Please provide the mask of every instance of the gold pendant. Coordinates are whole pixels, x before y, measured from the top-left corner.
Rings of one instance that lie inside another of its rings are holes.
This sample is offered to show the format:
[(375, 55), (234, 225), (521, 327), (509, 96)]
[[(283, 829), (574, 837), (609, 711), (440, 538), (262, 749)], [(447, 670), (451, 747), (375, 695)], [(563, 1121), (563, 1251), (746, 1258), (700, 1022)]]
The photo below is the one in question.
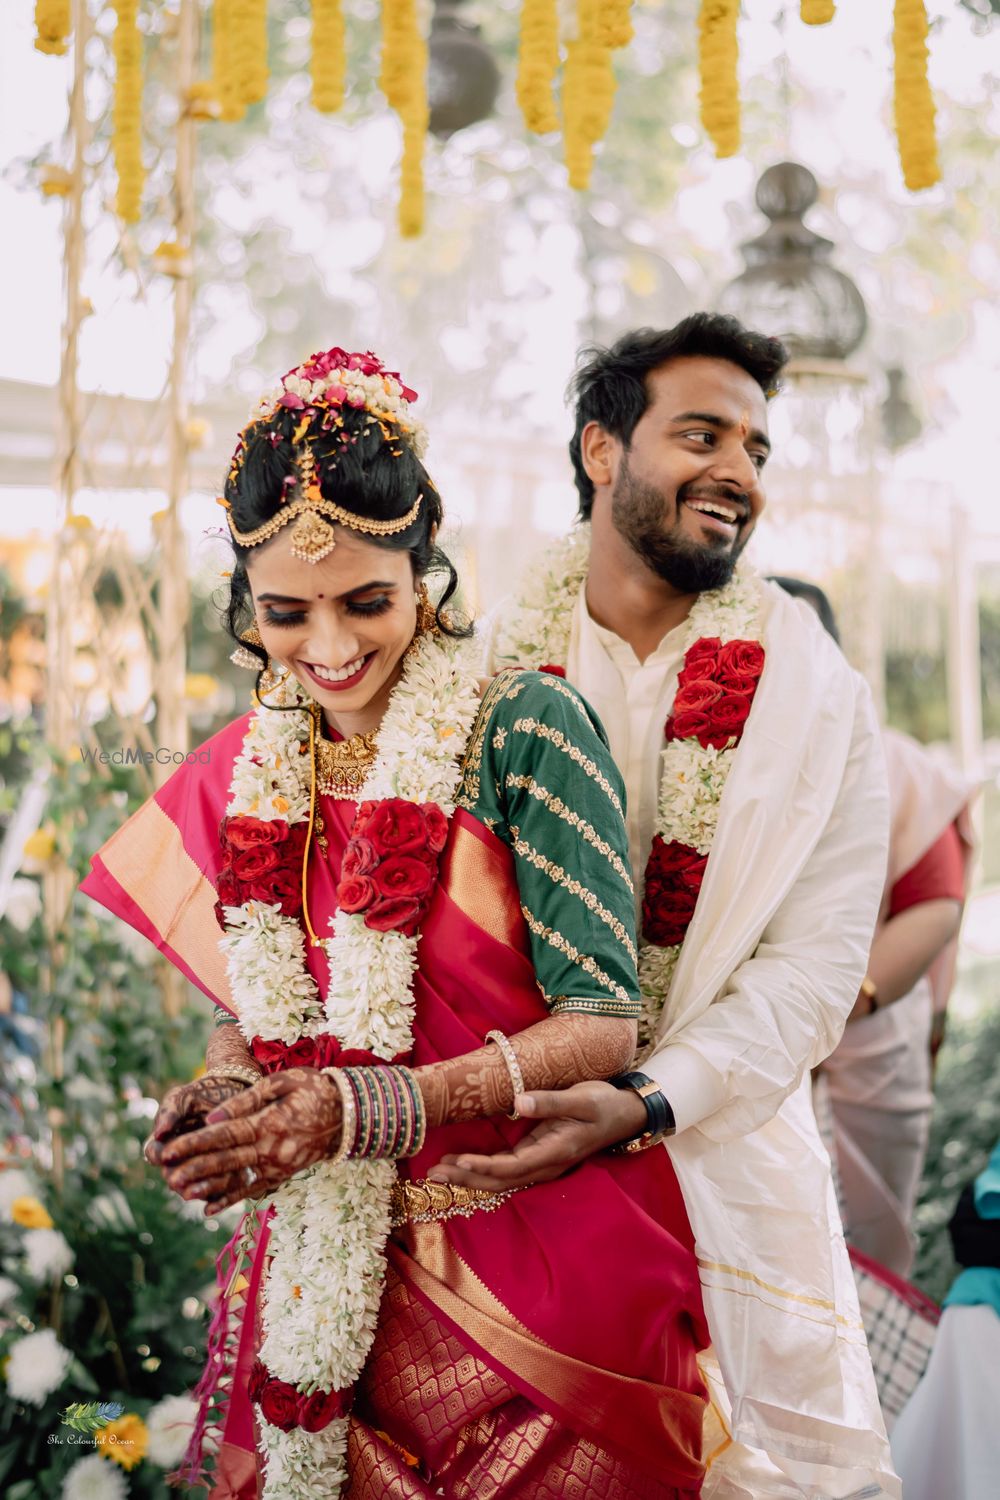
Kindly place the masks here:
[(377, 752), (377, 733), (370, 732), (334, 743), (322, 738), (316, 739), (316, 764), (317, 790), (324, 795), (347, 799), (357, 797), (374, 762)]

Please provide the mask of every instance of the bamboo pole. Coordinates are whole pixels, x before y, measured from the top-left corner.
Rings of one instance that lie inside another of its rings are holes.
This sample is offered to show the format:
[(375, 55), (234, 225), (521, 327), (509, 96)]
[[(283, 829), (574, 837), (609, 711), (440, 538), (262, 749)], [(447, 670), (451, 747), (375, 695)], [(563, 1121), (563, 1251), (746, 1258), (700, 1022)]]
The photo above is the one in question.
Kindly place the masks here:
[[(169, 432), (168, 488), (166, 512), (160, 532), (159, 601), (155, 695), (160, 743), (174, 751), (187, 749), (188, 731), (185, 697), (186, 640), (190, 595), (180, 508), (189, 486), (188, 395), (188, 370), (193, 288), (189, 254), (179, 263), (173, 282), (173, 335), (167, 396)], [(190, 253), (194, 231), (195, 122), (189, 110), (189, 91), (195, 80), (199, 34), (199, 14), (196, 0), (181, 0), (176, 34), (177, 52), (175, 71), (177, 106), (173, 199), (175, 244)], [(162, 783), (172, 768), (158, 765), (156, 778)]]

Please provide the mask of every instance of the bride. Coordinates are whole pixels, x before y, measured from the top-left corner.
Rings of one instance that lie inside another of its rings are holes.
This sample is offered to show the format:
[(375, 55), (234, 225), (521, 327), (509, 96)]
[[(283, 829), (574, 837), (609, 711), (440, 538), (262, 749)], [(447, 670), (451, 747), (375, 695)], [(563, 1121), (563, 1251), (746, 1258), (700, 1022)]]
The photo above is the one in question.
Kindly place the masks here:
[[(691, 1233), (666, 1150), (651, 1150), (671, 1125), (665, 1100), (629, 1069), (639, 1011), (633, 900), (619, 776), (590, 708), (558, 675), (510, 670), (481, 685), (469, 631), (447, 607), (458, 580), (434, 542), (442, 516), (408, 389), (373, 356), (330, 349), (287, 375), (241, 433), (222, 497), (234, 548), (228, 626), (258, 677), (253, 709), (209, 741), (201, 763), (186, 765), (96, 854), (84, 890), (150, 938), (218, 1007), (203, 1076), (166, 1093), (145, 1152), (176, 1192), (216, 1213), (247, 1198), (252, 1204), (223, 1256), (197, 1425), (181, 1477), (226, 1497), (297, 1497), (564, 1496), (685, 1500), (700, 1494), (703, 1393), (695, 1355), (706, 1342)], [(495, 1195), (434, 1180), (441, 1159), (513, 1148), (531, 1124), (516, 1113), (523, 1092), (614, 1076), (636, 1124), (628, 1149), (589, 1160), (558, 1181)], [(434, 605), (426, 581), (444, 577)]]

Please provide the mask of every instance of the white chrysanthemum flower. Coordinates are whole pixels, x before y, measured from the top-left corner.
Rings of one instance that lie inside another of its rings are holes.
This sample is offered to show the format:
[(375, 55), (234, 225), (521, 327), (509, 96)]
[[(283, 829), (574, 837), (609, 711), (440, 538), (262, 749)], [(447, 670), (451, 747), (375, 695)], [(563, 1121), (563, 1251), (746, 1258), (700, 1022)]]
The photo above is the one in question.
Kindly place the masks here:
[(24, 1238), (24, 1249), (28, 1272), (35, 1281), (44, 1281), (64, 1275), (71, 1267), (75, 1258), (74, 1252), (63, 1234), (55, 1229), (38, 1228), (27, 1231)]
[(184, 1456), (198, 1413), (198, 1403), (188, 1395), (172, 1395), (163, 1399), (151, 1409), (145, 1419), (148, 1433), (147, 1457), (154, 1463), (165, 1469), (172, 1469), (178, 1465)]
[(9, 1220), (11, 1208), (15, 1200), (21, 1197), (32, 1197), (37, 1196), (36, 1186), (25, 1172), (17, 1168), (9, 1168), (0, 1172), (0, 1217)]
[(63, 1383), (71, 1361), (70, 1351), (60, 1344), (53, 1329), (46, 1329), (25, 1336), (14, 1343), (10, 1350), (6, 1373), (8, 1391), (12, 1398), (39, 1407)]
[(18, 933), (26, 933), (40, 913), (42, 905), (40, 886), (36, 880), (18, 876), (12, 881), (3, 914)]
[(20, 1289), (17, 1283), (10, 1278), (5, 1276), (0, 1276), (0, 1310), (2, 1310), (9, 1304), (19, 1295)]
[(128, 1492), (128, 1482), (120, 1465), (106, 1460), (98, 1453), (94, 1453), (75, 1463), (65, 1476), (61, 1493), (61, 1500), (125, 1500)]

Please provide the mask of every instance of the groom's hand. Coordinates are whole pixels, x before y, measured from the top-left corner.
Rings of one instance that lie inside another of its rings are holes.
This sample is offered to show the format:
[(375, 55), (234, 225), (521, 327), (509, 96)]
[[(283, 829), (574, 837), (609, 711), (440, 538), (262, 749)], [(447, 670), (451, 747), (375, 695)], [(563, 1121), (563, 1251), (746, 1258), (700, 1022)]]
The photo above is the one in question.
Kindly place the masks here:
[(646, 1123), (646, 1108), (633, 1090), (619, 1090), (604, 1082), (584, 1082), (563, 1090), (537, 1091), (517, 1096), (515, 1108), (521, 1116), (541, 1122), (510, 1151), (488, 1156), (460, 1153), (446, 1156), (427, 1174), (431, 1180), (497, 1191), (554, 1180), (596, 1152), (641, 1133)]

